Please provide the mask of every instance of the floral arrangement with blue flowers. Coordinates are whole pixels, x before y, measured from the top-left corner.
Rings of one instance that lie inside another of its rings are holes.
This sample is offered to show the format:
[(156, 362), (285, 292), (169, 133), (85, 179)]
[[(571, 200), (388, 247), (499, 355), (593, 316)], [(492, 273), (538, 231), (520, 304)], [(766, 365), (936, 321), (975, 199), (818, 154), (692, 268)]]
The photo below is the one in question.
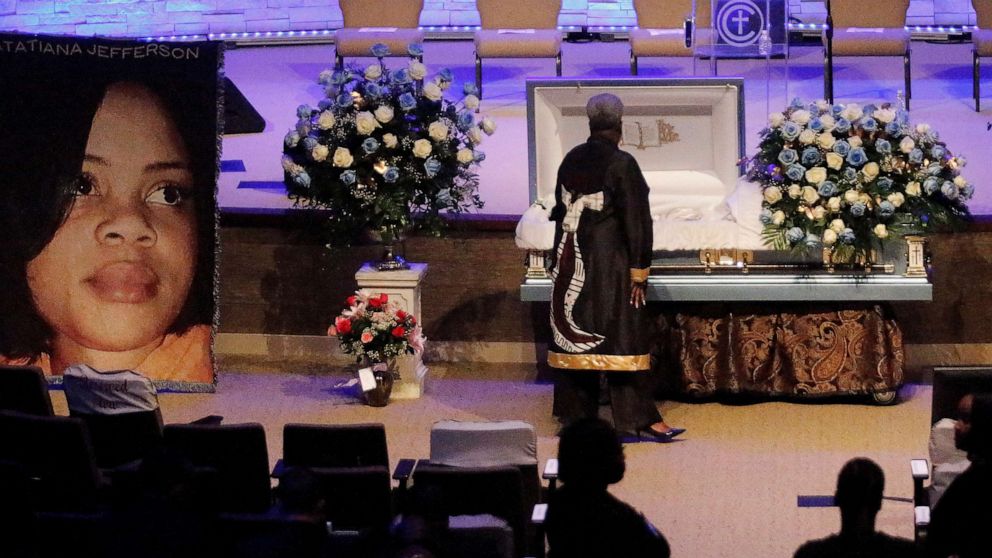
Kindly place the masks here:
[(870, 261), (873, 248), (883, 248), (885, 243), (908, 234), (920, 234), (961, 225), (971, 217), (966, 202), (972, 197), (975, 187), (960, 174), (967, 160), (952, 153), (929, 124), (911, 125), (907, 111), (889, 105), (832, 104), (822, 100), (808, 103), (795, 99), (785, 111), (770, 114), (768, 127), (761, 131), (758, 152), (748, 163), (748, 178), (763, 187), (761, 219), (765, 244), (777, 249), (791, 249), (804, 252), (828, 248), (836, 261)]
[(382, 61), (389, 53), (387, 45), (377, 44), (370, 51), (379, 61), (368, 66), (321, 72), (318, 80), (325, 93), (315, 108), (304, 104), (297, 109), (295, 126), (285, 136), (282, 163), (288, 193), (298, 206), (317, 208), (328, 211), (327, 223), (333, 242), (348, 243), (361, 231), (394, 236), (413, 227), (438, 236), (445, 227), (444, 214), (464, 212), (484, 206), (478, 192), (478, 176), (473, 170), (486, 156), (478, 148), (484, 137), (493, 133), (497, 125), (489, 118), (475, 118), (480, 100), (473, 84), (465, 84), (463, 97), (457, 104), (443, 97), (454, 81), (450, 70), (444, 69), (428, 80), (421, 44), (411, 44), (408, 49), (410, 59), (407, 67), (390, 71)]

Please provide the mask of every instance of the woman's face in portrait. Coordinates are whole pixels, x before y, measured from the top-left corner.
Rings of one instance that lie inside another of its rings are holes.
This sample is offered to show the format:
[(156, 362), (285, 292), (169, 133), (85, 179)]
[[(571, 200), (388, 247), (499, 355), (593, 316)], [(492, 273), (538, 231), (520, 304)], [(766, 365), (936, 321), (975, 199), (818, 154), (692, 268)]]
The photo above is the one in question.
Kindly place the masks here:
[(27, 266), (28, 281), (37, 310), (53, 330), (53, 360), (57, 354), (134, 353), (146, 354), (158, 345), (184, 305), (193, 279), (197, 250), (197, 228), (192, 195), (194, 185), (187, 148), (161, 100), (146, 87), (131, 83), (118, 83), (109, 87), (94, 117), (86, 148), (81, 178), (73, 188), (74, 199), (65, 220), (48, 245)]

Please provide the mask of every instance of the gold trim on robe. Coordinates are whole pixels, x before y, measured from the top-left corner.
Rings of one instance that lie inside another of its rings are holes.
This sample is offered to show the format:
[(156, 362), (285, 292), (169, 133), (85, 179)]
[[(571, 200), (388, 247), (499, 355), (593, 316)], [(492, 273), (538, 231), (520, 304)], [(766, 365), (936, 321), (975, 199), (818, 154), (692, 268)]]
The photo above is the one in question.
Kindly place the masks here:
[(580, 370), (611, 371), (641, 371), (650, 369), (650, 354), (636, 355), (581, 354), (572, 354), (549, 351), (548, 356), (548, 365), (554, 368)]
[(635, 268), (630, 268), (630, 274), (631, 280), (636, 283), (642, 283), (647, 281), (650, 273), (650, 268), (639, 269)]

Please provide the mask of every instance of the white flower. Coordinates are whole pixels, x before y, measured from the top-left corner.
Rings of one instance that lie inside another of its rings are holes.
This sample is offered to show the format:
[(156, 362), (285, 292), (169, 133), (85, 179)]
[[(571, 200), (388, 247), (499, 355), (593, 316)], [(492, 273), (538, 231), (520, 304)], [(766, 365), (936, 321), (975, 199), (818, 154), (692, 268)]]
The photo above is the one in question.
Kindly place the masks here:
[(480, 127), (486, 134), (491, 136), (496, 130), (497, 126), (494, 120), (488, 117), (484, 117), (480, 123)]
[(456, 159), (463, 164), (467, 164), (471, 163), (474, 159), (474, 154), (473, 150), (467, 148), (463, 148), (458, 151), (456, 155)]
[(774, 212), (772, 216), (772, 220), (773, 224), (779, 226), (783, 224), (785, 220), (785, 214), (783, 211), (779, 210)]
[(831, 108), (832, 104), (824, 99), (820, 99), (816, 101), (816, 106), (819, 111), (822, 112), (826, 111)]
[(905, 198), (903, 194), (899, 192), (890, 193), (887, 197), (887, 201), (889, 201), (893, 206), (897, 208), (901, 206), (905, 202)]
[(872, 203), (872, 197), (866, 193), (863, 192), (858, 195), (858, 201), (864, 203), (867, 207), (871, 207)]
[(784, 114), (779, 112), (775, 112), (770, 114), (768, 120), (771, 128), (777, 128), (781, 126), (785, 122), (786, 118)]
[(856, 203), (859, 200), (860, 194), (857, 190), (847, 190), (844, 194), (844, 201), (850, 204)]
[(834, 230), (830, 229), (825, 229), (822, 235), (822, 241), (825, 246), (830, 246), (836, 243), (837, 239), (837, 234)]
[(836, 124), (835, 118), (829, 114), (825, 114), (820, 116), (820, 120), (823, 125), (824, 131), (832, 131)]
[(314, 161), (321, 162), (325, 160), (329, 154), (329, 148), (325, 145), (321, 144), (317, 144), (311, 151), (311, 155)]
[(398, 141), (395, 135), (391, 133), (383, 134), (382, 140), (386, 147), (392, 149), (397, 146)]
[(815, 142), (817, 138), (816, 132), (811, 129), (806, 128), (802, 131), (798, 137), (799, 141), (806, 146)]
[(887, 238), (889, 235), (885, 224), (880, 223), (874, 227), (873, 231), (876, 236), (881, 239)]
[[(805, 173), (805, 177), (808, 182), (812, 184), (818, 185), (825, 181), (827, 177), (827, 172), (825, 168), (817, 166), (807, 170)], [(816, 194), (816, 189), (812, 189)], [(808, 202), (812, 204), (812, 201)], [(815, 201), (815, 197), (813, 201)]]
[(920, 123), (915, 128), (916, 132), (920, 134), (926, 134), (931, 131), (931, 126), (926, 123)]
[(899, 145), (900, 152), (907, 154), (911, 152), (915, 147), (915, 141), (909, 136), (905, 136), (901, 141)]
[(782, 193), (779, 187), (775, 186), (771, 186), (763, 189), (763, 197), (766, 202), (770, 204), (774, 204), (782, 199)]
[(896, 110), (889, 108), (878, 108), (873, 112), (872, 116), (878, 121), (882, 123), (887, 124), (893, 121), (896, 115)]
[(480, 145), (484, 137), (481, 130), (477, 127), (473, 126), (473, 127), (469, 129), (467, 133), (466, 133), (469, 140), (472, 144), (476, 145)]
[(423, 91), (423, 95), (427, 98), (432, 101), (438, 101), (443, 97), (443, 92), (440, 87), (436, 83), (432, 82), (424, 83)]
[(851, 147), (855, 148), (860, 147), (863, 145), (862, 139), (858, 136), (853, 136), (849, 138), (848, 139), (848, 143), (849, 143)]
[(802, 109), (793, 112), (789, 119), (798, 124), (803, 125), (807, 124), (811, 120), (811, 115), (809, 111)]
[(411, 60), (408, 67), (408, 72), (411, 78), (415, 80), (422, 80), (426, 76), (427, 70), (426, 66), (422, 63), (416, 60)]
[(370, 64), (365, 70), (364, 75), (367, 80), (375, 80), (379, 79), (382, 75), (382, 67), (378, 64)]
[(358, 112), (355, 117), (356, 131), (361, 135), (370, 135), (379, 125), (375, 117), (371, 112), (366, 111)]
[(954, 178), (953, 183), (959, 188), (963, 188), (967, 183), (966, 178), (965, 180), (963, 176), (959, 175)]
[(412, 151), (415, 156), (421, 158), (427, 158), (431, 154), (432, 150), (432, 145), (430, 141), (426, 139), (419, 139), (414, 142)]
[(874, 162), (868, 162), (862, 169), (862, 173), (867, 181), (872, 181), (878, 176), (880, 169), (878, 164)]
[(916, 181), (911, 181), (913, 182), (908, 183), (905, 189), (906, 195), (916, 197), (920, 196), (921, 192), (921, 187), (920, 183)]
[(382, 105), (376, 109), (374, 113), (376, 120), (382, 123), (388, 123), (393, 119), (394, 115), (394, 111), (392, 107), (387, 105)]
[(863, 111), (859, 105), (855, 103), (848, 104), (841, 112), (840, 116), (850, 122), (853, 122), (858, 119), (863, 115)]
[(439, 142), (447, 139), (449, 131), (448, 126), (438, 121), (435, 121), (428, 126), (428, 133), (431, 138)]
[(319, 129), (326, 130), (331, 129), (334, 125), (336, 121), (335, 117), (332, 112), (328, 111), (324, 111), (320, 113), (317, 123)]
[(802, 192), (802, 188), (797, 184), (791, 184), (788, 189), (788, 193), (789, 197), (793, 199), (797, 199), (801, 196)]
[(284, 155), (281, 160), (282, 166), (285, 171), (291, 175), (295, 176), (299, 174), (303, 170), (301, 166), (296, 164), (292, 158), (288, 155)]
[(465, 97), (463, 101), (465, 108), (473, 110), (479, 107), (480, 101), (478, 97), (470, 94)]
[(839, 170), (842, 166), (845, 159), (840, 155), (834, 152), (828, 152), (826, 155), (826, 162), (828, 167), (835, 170)]
[(957, 168), (962, 168), (966, 166), (967, 164), (967, 160), (963, 157), (958, 156), (952, 159), (956, 164)]
[(337, 167), (346, 168), (351, 166), (354, 160), (353, 156), (351, 154), (349, 149), (345, 147), (338, 147), (335, 151), (333, 157), (333, 165)]
[(818, 147), (825, 149), (831, 149), (836, 141), (832, 133), (828, 132), (824, 132), (817, 135), (816, 140)]
[(842, 219), (833, 219), (829, 225), (829, 229), (838, 234), (843, 231), (846, 227), (846, 225)]
[(827, 208), (832, 212), (836, 212), (840, 211), (841, 205), (841, 201), (840, 197), (835, 196), (830, 198), (827, 202)]
[(823, 220), (826, 215), (826, 209), (821, 206), (817, 206), (812, 209), (812, 216), (814, 220)]
[(809, 205), (813, 204), (819, 200), (819, 195), (816, 188), (809, 186), (804, 186), (802, 192), (802, 199)]

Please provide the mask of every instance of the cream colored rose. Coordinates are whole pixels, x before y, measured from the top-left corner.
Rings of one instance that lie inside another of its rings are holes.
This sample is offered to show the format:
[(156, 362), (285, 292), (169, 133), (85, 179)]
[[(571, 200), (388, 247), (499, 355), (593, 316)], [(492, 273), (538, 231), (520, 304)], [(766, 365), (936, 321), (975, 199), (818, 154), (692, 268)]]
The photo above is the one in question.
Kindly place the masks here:
[(789, 118), (794, 122), (801, 125), (805, 125), (811, 120), (811, 115), (809, 111), (802, 109), (794, 111)]
[(832, 107), (831, 103), (824, 99), (820, 99), (816, 101), (816, 106), (819, 111), (822, 112), (826, 111)]
[(497, 127), (496, 123), (490, 117), (484, 117), (480, 123), (480, 128), (484, 131), (486, 135), (492, 135), (496, 131)]
[(393, 133), (388, 133), (383, 135), (382, 139), (386, 147), (392, 149), (396, 147), (398, 143), (397, 137)]
[(375, 110), (374, 115), (377, 121), (383, 123), (387, 123), (391, 121), (394, 117), (394, 112), (393, 108), (387, 105), (382, 105)]
[(334, 125), (336, 121), (335, 116), (329, 111), (324, 111), (319, 114), (317, 125), (319, 129), (326, 130), (331, 129)]
[(379, 125), (374, 115), (371, 112), (363, 111), (356, 114), (355, 118), (356, 130), (360, 135), (370, 135)]
[(899, 145), (900, 152), (907, 154), (911, 152), (915, 147), (915, 142), (910, 136), (905, 136), (901, 141)]
[(311, 152), (311, 156), (315, 162), (320, 162), (325, 161), (329, 154), (329, 149), (326, 145), (318, 144), (313, 148)]
[(858, 119), (863, 115), (863, 111), (859, 105), (855, 103), (848, 104), (841, 112), (840, 116), (850, 122), (853, 122)]
[(874, 227), (873, 231), (876, 236), (881, 239), (887, 238), (889, 235), (885, 224), (880, 223)]
[(424, 83), (423, 90), (423, 96), (432, 101), (438, 101), (443, 97), (443, 93), (440, 87), (436, 83), (432, 82)]
[(867, 181), (871, 181), (878, 177), (880, 169), (878, 164), (874, 162), (870, 162), (865, 164), (861, 171), (863, 175)]
[(962, 168), (966, 166), (967, 164), (967, 160), (961, 157), (955, 157), (952, 159), (955, 163), (957, 168)]
[(896, 115), (896, 110), (889, 108), (879, 108), (874, 111), (872, 116), (878, 121), (882, 123), (887, 124), (893, 121)]
[(907, 184), (905, 191), (907, 196), (918, 197), (921, 193), (921, 187), (920, 182), (914, 181)]
[(823, 149), (831, 149), (835, 143), (837, 141), (832, 134), (828, 132), (824, 132), (817, 135), (816, 140), (817, 146)]
[(338, 147), (334, 153), (332, 161), (334, 166), (344, 168), (350, 167), (355, 159), (352, 156), (349, 149), (344, 147)]
[(438, 142), (443, 141), (448, 138), (449, 129), (447, 125), (438, 121), (435, 121), (428, 126), (428, 133), (431, 138)]
[(836, 196), (830, 198), (827, 202), (827, 208), (832, 212), (839, 212), (841, 208), (841, 198)]
[(818, 185), (825, 181), (827, 177), (827, 170), (823, 167), (818, 166), (807, 170), (805, 173), (805, 177), (808, 182), (812, 184)]
[(415, 156), (421, 158), (427, 158), (431, 154), (432, 150), (432, 145), (430, 141), (426, 139), (419, 139), (414, 142), (412, 151)]
[(825, 218), (826, 214), (826, 209), (821, 206), (817, 206), (812, 209), (812, 216), (814, 220), (821, 220)]
[(867, 207), (871, 207), (873, 204), (873, 200), (869, 194), (861, 192), (858, 197), (858, 201), (864, 203)]
[(862, 139), (858, 136), (853, 136), (849, 138), (848, 137), (848, 142), (852, 148), (862, 147), (863, 143)]
[(816, 188), (809, 186), (805, 186), (802, 190), (802, 198), (808, 205), (812, 205), (819, 200), (819, 195)]
[(785, 220), (785, 213), (780, 210), (773, 212), (772, 219), (772, 223), (777, 226), (781, 226)]
[(844, 201), (850, 204), (856, 203), (859, 200), (860, 194), (857, 190), (849, 190), (844, 193)]
[(929, 124), (925, 123), (919, 123), (915, 128), (916, 132), (920, 134), (925, 134), (931, 131), (931, 127)]
[(959, 188), (963, 188), (967, 183), (966, 178), (965, 180), (963, 176), (959, 175), (954, 178), (953, 183)]
[(426, 76), (427, 70), (426, 66), (422, 63), (416, 60), (411, 60), (408, 67), (408, 72), (411, 78), (415, 80), (422, 80)]
[(825, 246), (831, 246), (836, 243), (837, 239), (837, 234), (834, 230), (826, 229), (823, 233), (822, 237), (822, 241)]
[(770, 128), (777, 128), (781, 126), (786, 120), (785, 114), (779, 112), (775, 112), (770, 114), (768, 119)]
[(829, 226), (829, 230), (831, 230), (838, 234), (843, 231), (846, 227), (846, 225), (842, 219), (835, 219), (830, 222)]
[(816, 132), (810, 129), (804, 129), (798, 137), (799, 141), (806, 146), (815, 142), (817, 138)]
[(796, 184), (791, 184), (788, 188), (787, 192), (790, 198), (794, 199), (798, 199), (802, 193), (802, 187)]
[(378, 64), (370, 64), (365, 70), (364, 75), (367, 80), (375, 80), (379, 79), (382, 75), (382, 67)]
[(483, 134), (481, 130), (477, 127), (473, 126), (474, 127), (470, 128), (466, 134), (470, 142), (475, 145), (479, 145), (483, 140)]
[(895, 192), (888, 195), (886, 199), (896, 208), (900, 207), (905, 201), (904, 195), (900, 192)]
[(465, 108), (468, 109), (473, 110), (479, 107), (480, 101), (478, 97), (470, 94), (465, 97), (463, 101)]
[(834, 129), (836, 122), (835, 118), (829, 114), (825, 114), (820, 116), (820, 120), (823, 126), (823, 130), (828, 132)]
[(840, 155), (834, 152), (830, 152), (826, 154), (826, 162), (828, 167), (835, 170), (839, 170), (842, 166), (845, 159)]
[(782, 199), (782, 193), (779, 187), (775, 186), (771, 186), (763, 189), (763, 197), (766, 202), (770, 204), (776, 203)]
[(474, 153), (472, 149), (463, 148), (458, 151), (456, 155), (456, 159), (463, 164), (467, 164), (471, 163), (474, 159)]

